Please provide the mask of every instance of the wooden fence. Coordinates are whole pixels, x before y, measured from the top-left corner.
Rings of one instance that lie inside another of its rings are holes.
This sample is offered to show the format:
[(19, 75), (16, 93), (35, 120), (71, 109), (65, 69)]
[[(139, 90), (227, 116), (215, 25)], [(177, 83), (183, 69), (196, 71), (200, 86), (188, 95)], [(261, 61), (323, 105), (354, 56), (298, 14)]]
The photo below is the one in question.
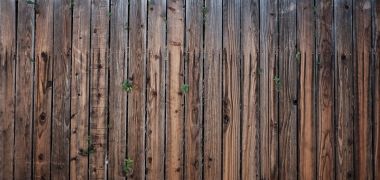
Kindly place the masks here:
[[(125, 179), (205, 179), (209, 180), (220, 179), (232, 180), (247, 179), (380, 179), (380, 2), (375, 0), (0, 0), (0, 179)], [(125, 172), (127, 157), (133, 160), (133, 172)]]

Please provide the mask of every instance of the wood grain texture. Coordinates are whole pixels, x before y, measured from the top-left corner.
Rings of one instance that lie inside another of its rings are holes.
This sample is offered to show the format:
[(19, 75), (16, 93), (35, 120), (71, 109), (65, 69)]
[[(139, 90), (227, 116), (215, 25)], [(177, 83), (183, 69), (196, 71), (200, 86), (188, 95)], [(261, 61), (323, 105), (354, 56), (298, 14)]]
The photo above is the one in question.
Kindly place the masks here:
[(73, 23), (72, 46), (72, 62), (71, 85), (71, 126), (70, 149), (70, 179), (79, 180), (88, 179), (88, 156), (85, 152), (89, 150), (88, 136), (89, 110), (89, 86), (90, 78), (89, 80), (90, 50), (90, 36), (91, 0), (80, 1), (75, 1), (73, 8)]
[(52, 94), (53, 102), (52, 128), (51, 163), (51, 179), (64, 179), (70, 176), (70, 116), (71, 88), (71, 61), (72, 53), (71, 49), (72, 21), (72, 6), (70, 1), (54, 1), (54, 39), (53, 46), (54, 55), (52, 71), (53, 85), (53, 96)]
[(242, 130), (242, 173), (242, 179), (248, 180), (249, 179), (258, 179), (260, 176), (260, 156), (259, 145), (260, 141), (259, 139), (260, 131), (259, 127), (260, 123), (258, 113), (259, 115), (259, 86), (259, 77), (258, 72), (259, 66), (260, 28), (259, 0), (250, 1), (252, 0), (242, 0), (241, 15), (241, 50), (242, 54), (241, 73), (242, 80), (241, 84), (242, 90)]
[(18, 1), (17, 24), (17, 48), (16, 71), (16, 94), (15, 125), (14, 164), (14, 179), (19, 180), (28, 179), (32, 178), (32, 171), (33, 163), (32, 165), (33, 131), (32, 132), (34, 116), (33, 92), (34, 84), (33, 82), (35, 61), (34, 56), (34, 47), (35, 9), (34, 4), (29, 4), (25, 1)]
[(278, 38), (276, 33), (278, 33), (277, 28), (277, 9), (278, 5), (276, 0), (260, 0), (260, 67), (259, 71), (260, 83), (260, 96), (259, 100), (260, 106), (260, 132), (261, 172), (261, 179), (278, 179), (278, 122), (277, 116), (278, 112), (277, 104), (278, 100), (275, 84), (277, 57), (278, 47), (276, 43)]
[(52, 77), (52, 69), (54, 53), (53, 48), (54, 44), (53, 39), (53, 5), (52, 1), (46, 0), (41, 0), (36, 2), (37, 3), (36, 12), (35, 55), (35, 73), (34, 80), (35, 84), (34, 99), (35, 104), (33, 109), (34, 113), (34, 135), (33, 133), (34, 141), (34, 179), (48, 179), (50, 175), (51, 143), (52, 98), (52, 88), (53, 84)]
[(127, 93), (122, 88), (122, 84), (124, 80), (127, 80), (128, 58), (128, 34), (129, 30), (128, 25), (128, 1), (120, 0), (111, 0), (110, 35), (110, 49), (109, 72), (109, 104), (108, 108), (109, 114), (109, 121), (108, 125), (109, 133), (109, 139), (108, 144), (109, 152), (109, 156), (108, 179), (117, 180), (125, 179), (125, 174), (123, 171), (122, 167), (127, 154), (127, 136)]
[(335, 84), (335, 132), (337, 136), (335, 137), (336, 149), (336, 179), (354, 179), (354, 138), (353, 134), (354, 116), (356, 112), (354, 114), (354, 90), (353, 92), (354, 76), (354, 60), (352, 52), (353, 51), (352, 46), (353, 41), (352, 36), (352, 10), (353, 6), (352, 1), (344, 0), (335, 0), (334, 5), (334, 18), (339, 21), (335, 21), (335, 68), (334, 72)]
[(184, 164), (185, 168), (184, 175), (184, 179), (202, 179), (202, 125), (202, 96), (203, 56), (203, 24), (205, 15), (208, 13), (208, 9), (204, 5), (203, 0), (188, 0), (186, 3), (186, 27), (185, 72), (185, 84), (189, 85), (189, 89), (185, 96), (185, 138), (184, 142), (185, 154)]
[(167, 142), (166, 153), (166, 179), (182, 179), (184, 174), (184, 155), (183, 157), (184, 149), (184, 105), (184, 93), (182, 93), (181, 88), (184, 83), (184, 46), (185, 24), (185, 19), (184, 0), (167, 0), (167, 28), (168, 26), (167, 35), (168, 57), (167, 72), (167, 97), (166, 101), (167, 105), (166, 109), (167, 117), (166, 127), (167, 137), (166, 144)]
[(146, 74), (146, 35), (147, 27), (146, 23), (147, 13), (146, 15), (147, 7), (147, 1), (130, 1), (130, 19), (129, 23), (130, 27), (129, 36), (130, 58), (128, 68), (128, 78), (132, 83), (133, 87), (132, 91), (128, 95), (128, 128), (127, 151), (128, 155), (134, 162), (134, 167), (133, 172), (129, 177), (132, 179), (143, 179), (145, 176), (145, 111), (145, 102)]
[(373, 83), (374, 81), (373, 88), (373, 124), (374, 122), (373, 130), (374, 150), (373, 154), (374, 168), (374, 179), (379, 179), (380, 177), (380, 3), (376, 3), (373, 7), (374, 15), (375, 15), (373, 23), (374, 31), (374, 42), (375, 56), (373, 64), (374, 64), (373, 73)]
[(165, 65), (167, 56), (166, 53), (166, 0), (152, 0), (148, 5), (148, 32), (147, 69), (147, 122), (147, 137), (146, 166), (147, 179), (164, 179), (165, 167), (165, 97)]
[(204, 179), (222, 179), (222, 109), (222, 39), (223, 36), (222, 31), (222, 0), (205, 0), (205, 6), (209, 12), (205, 15), (204, 50), (204, 124), (204, 129), (208, 129), (204, 133), (204, 163), (203, 167), (204, 173)]
[(316, 137), (315, 108), (314, 104), (315, 96), (314, 98), (315, 90), (315, 71), (315, 56), (314, 45), (315, 33), (314, 24), (315, 20), (314, 15), (314, 5), (312, 0), (301, 0), (297, 7), (297, 11), (299, 26), (298, 25), (299, 48), (297, 50), (295, 59), (299, 64), (299, 95), (298, 102), (299, 114), (298, 112), (299, 122), (297, 129), (298, 133), (299, 171), (299, 179), (316, 179), (317, 172), (316, 165), (316, 155), (317, 151), (316, 146)]
[(13, 169), (14, 147), (13, 147), (15, 132), (14, 134), (15, 113), (15, 101), (14, 97), (15, 93), (15, 74), (16, 40), (16, 16), (16, 3), (12, 0), (7, 0), (3, 1), (0, 1), (0, 20), (1, 24), (0, 29), (0, 95), (0, 157), (1, 160), (0, 165), (0, 179), (13, 179)]

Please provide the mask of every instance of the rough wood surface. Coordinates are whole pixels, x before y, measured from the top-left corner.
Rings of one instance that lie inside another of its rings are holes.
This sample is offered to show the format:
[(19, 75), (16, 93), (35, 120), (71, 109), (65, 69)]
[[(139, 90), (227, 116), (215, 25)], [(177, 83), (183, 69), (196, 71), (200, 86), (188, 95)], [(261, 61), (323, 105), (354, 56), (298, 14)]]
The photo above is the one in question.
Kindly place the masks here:
[(374, 12), (375, 17), (373, 23), (372, 21), (374, 29), (373, 31), (375, 32), (373, 37), (375, 51), (374, 55), (373, 70), (373, 81), (371, 82), (374, 82), (373, 87), (373, 123), (374, 127), (373, 125), (374, 138), (373, 136), (374, 144), (374, 150), (373, 154), (374, 164), (374, 177), (372, 178), (376, 179), (380, 178), (380, 3), (376, 3), (372, 8)]

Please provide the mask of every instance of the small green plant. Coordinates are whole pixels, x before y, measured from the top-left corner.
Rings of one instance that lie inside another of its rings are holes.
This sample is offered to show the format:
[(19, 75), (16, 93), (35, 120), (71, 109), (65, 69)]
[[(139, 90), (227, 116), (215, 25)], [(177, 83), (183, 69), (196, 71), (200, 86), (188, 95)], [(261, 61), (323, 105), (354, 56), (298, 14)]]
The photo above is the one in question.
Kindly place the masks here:
[(133, 170), (133, 165), (134, 163), (132, 159), (128, 158), (129, 159), (125, 159), (123, 165), (123, 171), (125, 175), (129, 175)]
[(301, 54), (300, 50), (297, 50), (296, 54), (296, 58), (297, 62), (300, 62), (301, 58)]
[(274, 80), (275, 84), (275, 87), (276, 91), (280, 91), (282, 86), (282, 84), (281, 79), (277, 76), (275, 76), (273, 80)]
[(122, 89), (127, 92), (131, 92), (133, 89), (133, 85), (131, 81), (128, 80), (124, 80), (126, 81), (123, 81), (122, 85)]
[(34, 58), (30, 58), (30, 62), (32, 63), (36, 63), (35, 62)]
[(182, 94), (183, 93), (188, 93), (189, 89), (189, 85), (187, 84), (183, 84), (181, 87)]
[(36, 5), (36, 2), (32, 0), (26, 0), (26, 3), (30, 5)]
[(75, 4), (74, 5), (74, 0), (71, 0), (70, 3), (70, 9), (73, 9)]
[(79, 154), (82, 156), (87, 156), (95, 152), (95, 147), (93, 143), (92, 144), (92, 140), (91, 136), (88, 136), (88, 148), (86, 149), (81, 149), (79, 150)]
[(206, 16), (208, 12), (208, 8), (205, 6), (203, 6), (201, 12), (202, 10), (202, 15), (203, 21), (206, 21)]
[(107, 16), (108, 14), (108, 17), (110, 17), (112, 16), (112, 12), (108, 12)]

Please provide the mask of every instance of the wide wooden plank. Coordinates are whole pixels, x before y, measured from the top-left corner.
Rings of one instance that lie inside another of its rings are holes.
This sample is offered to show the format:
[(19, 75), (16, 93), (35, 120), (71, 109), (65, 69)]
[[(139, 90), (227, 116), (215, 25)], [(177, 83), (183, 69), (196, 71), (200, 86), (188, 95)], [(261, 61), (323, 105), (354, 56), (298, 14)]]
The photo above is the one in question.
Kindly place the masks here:
[(185, 56), (186, 60), (185, 65), (185, 84), (189, 87), (188, 91), (182, 92), (185, 96), (185, 148), (185, 155), (184, 164), (185, 168), (184, 177), (186, 179), (202, 179), (202, 105), (202, 75), (203, 63), (202, 59), (203, 52), (202, 50), (203, 46), (202, 42), (203, 38), (203, 26), (204, 18), (208, 11), (204, 5), (203, 0), (188, 0), (186, 3), (186, 43)]
[(71, 126), (70, 149), (70, 179), (88, 179), (88, 155), (92, 148), (90, 146), (88, 142), (89, 140), (88, 128), (89, 120), (89, 81), (90, 47), (90, 40), (91, 32), (90, 34), (91, 0), (82, 0), (80, 1), (75, 1), (72, 7), (73, 10), (72, 57), (71, 93)]
[(380, 3), (376, 2), (373, 7), (374, 15), (375, 16), (373, 20), (374, 34), (373, 38), (375, 51), (373, 66), (374, 64), (373, 71), (373, 81), (371, 81), (374, 82), (372, 89), (373, 87), (373, 124), (374, 122), (373, 130), (374, 150), (373, 154), (374, 164), (374, 179), (379, 179), (380, 177)]
[(222, 39), (223, 36), (222, 31), (222, 0), (205, 0), (205, 7), (208, 11), (204, 16), (205, 20), (204, 41), (204, 119), (204, 163), (203, 167), (204, 169), (204, 179), (222, 179)]
[(277, 101), (278, 101), (276, 87), (276, 77), (278, 78), (275, 73), (277, 62), (277, 54), (278, 48), (276, 43), (278, 38), (277, 33), (277, 0), (260, 0), (260, 68), (258, 72), (260, 79), (260, 96), (259, 100), (260, 106), (260, 147), (261, 157), (260, 161), (261, 165), (261, 179), (278, 179), (278, 125), (277, 112), (278, 114)]
[(241, 66), (242, 74), (242, 103), (242, 146), (242, 179), (248, 180), (249, 179), (258, 179), (260, 176), (260, 161), (259, 142), (260, 144), (259, 135), (260, 131), (259, 126), (259, 104), (258, 100), (259, 96), (259, 75), (258, 77), (259, 61), (260, 34), (259, 4), (259, 0), (242, 0), (241, 15), (241, 48), (242, 62)]
[(165, 168), (164, 163), (165, 165), (165, 69), (166, 49), (166, 0), (151, 0), (148, 5), (148, 32), (147, 68), (147, 124), (146, 123), (147, 129), (146, 159), (147, 171), (146, 179), (164, 179)]
[(35, 61), (34, 56), (34, 31), (35, 25), (34, 21), (35, 15), (35, 3), (29, 3), (26, 1), (18, 1), (17, 24), (17, 48), (16, 71), (16, 94), (15, 125), (14, 164), (14, 180), (32, 179), (32, 155), (33, 139), (32, 132), (34, 116), (33, 89), (34, 85), (33, 81)]
[(16, 31), (15, 27), (16, 21), (16, 4), (14, 0), (5, 0), (0, 2), (0, 24), (1, 22), (0, 31), (0, 100), (0, 133), (1, 131), (0, 140), (0, 179), (13, 179), (13, 169), (14, 161), (13, 163), (14, 151), (13, 147), (14, 139), (14, 126), (15, 118), (14, 120), (15, 103), (14, 99), (15, 91), (15, 67), (16, 45)]
[(109, 0), (94, 0), (91, 4), (91, 48), (90, 77), (90, 134), (91, 144), (94, 148), (94, 153), (90, 153), (89, 168), (90, 173), (89, 176), (90, 179), (105, 179), (107, 174), (106, 160), (108, 152), (107, 151), (107, 114), (108, 92), (108, 52), (109, 54), (108, 43), (109, 17), (113, 15), (109, 10)]
[(354, 90), (354, 75), (354, 60), (352, 52), (352, 42), (353, 44), (352, 35), (352, 10), (353, 6), (352, 1), (346, 0), (335, 0), (334, 9), (334, 17), (340, 21), (335, 21), (335, 63), (334, 67), (335, 83), (335, 130), (336, 138), (335, 136), (336, 144), (336, 179), (354, 179), (354, 148), (353, 144), (354, 138), (353, 134), (354, 116)]
[(147, 1), (130, 1), (130, 14), (129, 29), (130, 27), (129, 37), (130, 57), (128, 69), (128, 78), (132, 83), (132, 90), (128, 95), (128, 138), (127, 151), (128, 155), (134, 162), (134, 166), (133, 173), (129, 176), (133, 179), (143, 179), (145, 176), (145, 104), (145, 88), (146, 78), (145, 74), (146, 68), (146, 29), (147, 31), (146, 21)]
[(70, 105), (71, 65), (71, 58), (72, 53), (71, 49), (72, 19), (72, 4), (68, 1), (54, 1), (54, 47), (53, 71), (53, 97), (52, 131), (51, 160), (51, 179), (65, 179), (70, 176)]
[(34, 139), (33, 143), (34, 153), (34, 178), (39, 179), (48, 179), (50, 175), (51, 143), (50, 140), (51, 135), (52, 95), (52, 87), (53, 83), (52, 78), (52, 67), (54, 54), (53, 53), (53, 9), (53, 5), (52, 1), (46, 0), (37, 1), (36, 13), (35, 54), (35, 73), (34, 80), (35, 84), (34, 99), (35, 104), (34, 107), (34, 133), (33, 135)]
[(126, 135), (127, 121), (127, 93), (122, 88), (122, 84), (124, 80), (127, 80), (128, 56), (128, 34), (129, 30), (128, 25), (128, 1), (120, 0), (111, 0), (110, 39), (110, 49), (109, 72), (109, 114), (109, 122), (108, 126), (109, 132), (109, 140), (108, 144), (109, 152), (109, 157), (108, 178), (117, 180), (124, 179), (125, 174), (123, 171), (122, 166), (126, 157), (127, 139)]
[(299, 179), (316, 179), (316, 155), (317, 151), (316, 146), (316, 136), (315, 111), (314, 101), (315, 87), (315, 79), (314, 75), (316, 70), (314, 64), (315, 51), (314, 50), (314, 40), (315, 36), (314, 25), (315, 20), (314, 15), (314, 4), (313, 0), (301, 0), (297, 6), (298, 16), (297, 22), (299, 22), (298, 29), (299, 45), (299, 49), (296, 50), (296, 55), (295, 59), (300, 66), (299, 73), (299, 97), (298, 101), (299, 113), (298, 135), (299, 169)]
[(167, 117), (166, 127), (167, 137), (166, 144), (167, 142), (166, 153), (166, 178), (171, 179), (182, 179), (184, 172), (183, 163), (184, 165), (184, 159), (183, 155), (184, 151), (183, 147), (184, 135), (184, 94), (181, 90), (181, 88), (184, 84), (184, 46), (185, 24), (184, 0), (167, 0), (167, 28), (168, 26), (167, 35), (168, 57), (167, 72), (167, 97), (166, 101), (167, 105), (166, 109)]
[(334, 137), (334, 80), (334, 61), (333, 50), (334, 46), (333, 35), (333, 3), (329, 0), (320, 0), (316, 2), (316, 58), (315, 62), (317, 67), (316, 77), (317, 81), (316, 86), (316, 112), (316, 123), (318, 128), (317, 133), (317, 172), (317, 179), (332, 179), (335, 177), (334, 164), (335, 160)]

